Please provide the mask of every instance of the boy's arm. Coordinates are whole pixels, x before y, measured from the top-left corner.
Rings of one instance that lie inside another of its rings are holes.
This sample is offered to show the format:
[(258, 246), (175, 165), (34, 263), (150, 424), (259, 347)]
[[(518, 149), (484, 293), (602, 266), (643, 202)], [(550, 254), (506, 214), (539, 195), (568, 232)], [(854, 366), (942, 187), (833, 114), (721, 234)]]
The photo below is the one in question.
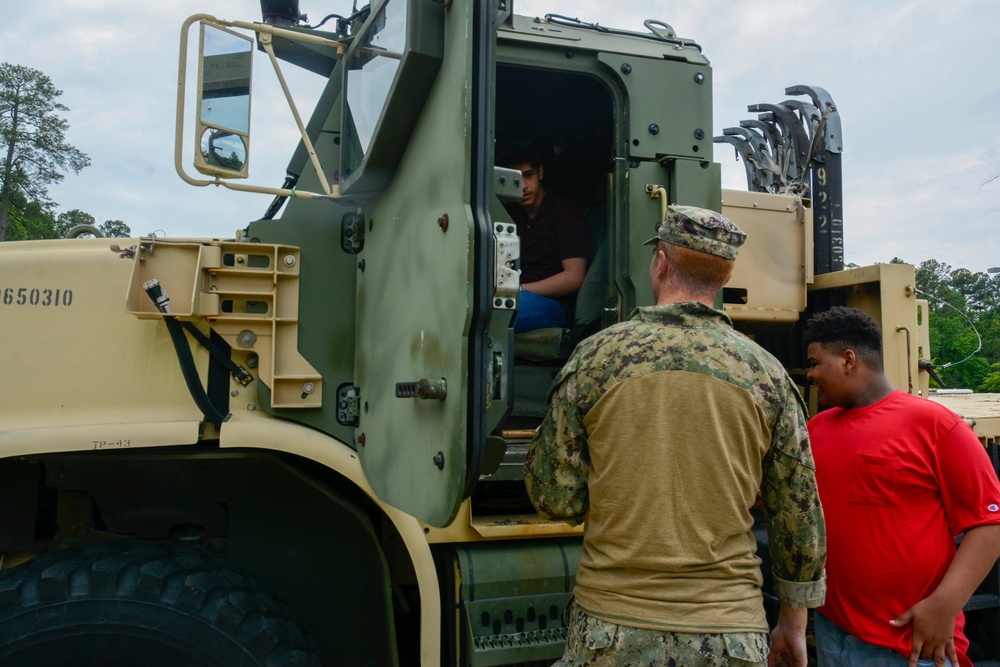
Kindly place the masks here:
[(1000, 556), (1000, 525), (981, 525), (966, 531), (956, 555), (941, 582), (932, 594), (916, 604), (899, 617), (890, 621), (893, 626), (901, 627), (913, 622), (913, 646), (909, 660), (910, 667), (915, 667), (921, 657), (930, 658), (947, 657), (953, 665), (959, 664), (954, 646), (954, 629), (955, 619)]

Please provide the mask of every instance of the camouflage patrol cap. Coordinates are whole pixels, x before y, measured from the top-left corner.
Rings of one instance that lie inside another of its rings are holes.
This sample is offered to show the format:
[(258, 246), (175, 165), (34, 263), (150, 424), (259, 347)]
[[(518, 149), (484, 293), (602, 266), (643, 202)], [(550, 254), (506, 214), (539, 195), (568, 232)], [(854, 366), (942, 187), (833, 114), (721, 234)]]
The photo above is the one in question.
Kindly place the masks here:
[(735, 260), (740, 246), (745, 242), (746, 235), (738, 226), (718, 212), (691, 206), (679, 205), (670, 205), (664, 221), (657, 226), (657, 235), (645, 242), (644, 245), (651, 245), (661, 241), (714, 255), (731, 260)]

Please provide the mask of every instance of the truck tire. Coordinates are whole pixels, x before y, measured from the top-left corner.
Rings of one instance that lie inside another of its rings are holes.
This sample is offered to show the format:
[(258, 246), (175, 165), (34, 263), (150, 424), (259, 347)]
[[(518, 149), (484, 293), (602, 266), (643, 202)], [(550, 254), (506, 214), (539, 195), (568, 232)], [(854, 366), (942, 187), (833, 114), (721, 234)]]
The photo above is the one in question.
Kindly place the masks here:
[(176, 545), (136, 540), (115, 540), (44, 554), (21, 566), (0, 574), (0, 663), (6, 667), (67, 667), (71, 665), (136, 666), (148, 667), (320, 666), (312, 641), (291, 614), (291, 609), (266, 590), (262, 582), (240, 571), (224, 559), (205, 552)]

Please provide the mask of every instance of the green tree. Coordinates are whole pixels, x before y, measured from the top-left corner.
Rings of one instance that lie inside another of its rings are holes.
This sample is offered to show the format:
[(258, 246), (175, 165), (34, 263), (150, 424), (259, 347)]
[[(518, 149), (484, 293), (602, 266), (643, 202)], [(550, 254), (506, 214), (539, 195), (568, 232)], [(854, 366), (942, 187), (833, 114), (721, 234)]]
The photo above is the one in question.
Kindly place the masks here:
[(15, 64), (1, 63), (0, 68), (0, 140), (2, 144), (4, 161), (0, 178), (0, 241), (5, 240), (11, 201), (15, 191), (22, 193), (27, 201), (29, 188), (33, 198), (47, 205), (47, 185), (63, 180), (65, 170), (71, 169), (76, 173), (91, 163), (86, 154), (66, 142), (65, 135), (69, 123), (57, 113), (68, 111), (68, 107), (56, 101), (62, 93), (43, 72)]
[(996, 391), (1000, 386), (1000, 278), (962, 268), (954, 269), (949, 265), (935, 260), (927, 260), (916, 268), (917, 288), (929, 303), (929, 326), (930, 350), (924, 354), (937, 364), (939, 372), (947, 386), (970, 388), (979, 391)]
[(26, 201), (22, 193), (14, 192), (8, 213), (8, 220), (6, 234), (6, 239), (11, 241), (22, 240), (52, 239), (60, 236), (56, 229), (56, 220), (47, 206), (38, 200)]
[[(59, 214), (56, 220), (56, 230), (58, 238), (64, 238), (73, 229), (80, 226), (88, 226), (96, 228), (106, 237), (122, 238), (131, 236), (131, 228), (121, 220), (108, 220), (98, 225), (94, 216), (78, 209), (74, 209)], [(82, 234), (83, 237), (89, 234)]]
[(107, 220), (99, 226), (99, 228), (105, 237), (123, 238), (131, 236), (131, 231), (130, 227), (120, 220)]
[(71, 229), (83, 225), (96, 226), (96, 220), (92, 215), (78, 209), (75, 209), (58, 214), (57, 219), (56, 230), (59, 238), (64, 238)]

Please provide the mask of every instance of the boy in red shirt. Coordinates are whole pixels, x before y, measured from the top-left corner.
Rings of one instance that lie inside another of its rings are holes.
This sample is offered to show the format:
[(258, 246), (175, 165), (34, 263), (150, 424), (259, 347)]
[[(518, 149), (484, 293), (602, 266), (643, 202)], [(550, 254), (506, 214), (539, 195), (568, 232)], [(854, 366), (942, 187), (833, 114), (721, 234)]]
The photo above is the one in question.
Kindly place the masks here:
[[(815, 623), (819, 666), (933, 664), (969, 665), (962, 609), (1000, 555), (1000, 485), (987, 454), (972, 430), (956, 415), (938, 404), (894, 389), (882, 371), (881, 333), (875, 321), (860, 310), (836, 307), (812, 317), (805, 330), (811, 382), (817, 389), (820, 404), (830, 408), (814, 416), (809, 424), (819, 492), (826, 518), (828, 547), (826, 604), (817, 609)], [(963, 532), (963, 540), (956, 554), (955, 537)]]

